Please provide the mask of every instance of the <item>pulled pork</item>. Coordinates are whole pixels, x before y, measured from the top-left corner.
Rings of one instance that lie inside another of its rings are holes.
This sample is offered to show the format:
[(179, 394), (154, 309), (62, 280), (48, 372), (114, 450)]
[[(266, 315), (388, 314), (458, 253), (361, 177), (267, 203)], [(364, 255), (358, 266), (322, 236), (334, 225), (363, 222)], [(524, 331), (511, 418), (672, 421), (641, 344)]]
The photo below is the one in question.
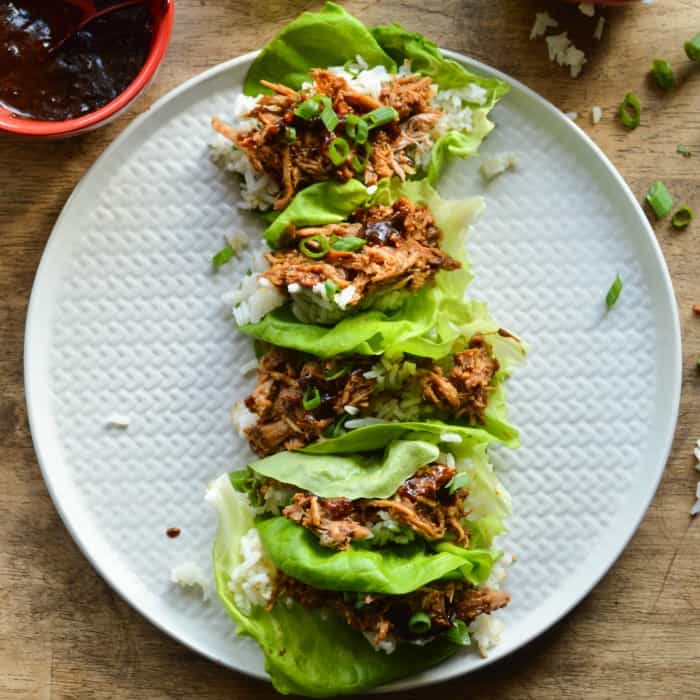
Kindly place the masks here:
[(323, 498), (304, 492), (295, 494), (291, 503), (283, 511), (284, 516), (315, 533), (321, 546), (338, 549), (347, 549), (353, 539), (365, 539), (373, 536), (369, 526), (382, 521), (380, 511), (388, 513), (395, 521), (409, 528), (425, 540), (433, 541), (442, 539), (449, 533), (453, 535), (455, 544), (468, 546), (468, 535), (460, 521), (465, 515), (464, 503), (468, 493), (465, 489), (456, 489), (453, 494), (444, 488), (456, 474), (456, 469), (442, 464), (432, 464), (418, 470), (414, 476), (405, 481), (391, 499), (359, 499), (354, 501), (344, 498)]
[[(396, 175), (403, 179), (416, 172), (416, 147), (429, 146), (431, 133), (444, 112), (431, 106), (433, 87), (430, 78), (412, 75), (395, 78), (384, 84), (378, 100), (355, 91), (344, 78), (324, 69), (312, 70), (313, 87), (308, 91), (296, 91), (284, 85), (261, 81), (273, 94), (260, 96), (256, 105), (245, 117), (259, 120), (259, 128), (238, 132), (217, 118), (212, 119), (213, 128), (245, 151), (255, 171), (269, 175), (281, 188), (273, 207), (277, 210), (285, 208), (296, 192), (305, 185), (324, 180), (335, 179), (345, 181), (357, 175), (363, 178), (366, 185), (373, 185), (381, 178)], [(398, 114), (398, 118), (389, 124), (370, 130), (368, 143), (372, 148), (367, 159), (365, 149), (348, 138), (350, 152), (343, 162), (336, 164), (328, 157), (328, 146), (335, 137), (346, 137), (345, 119), (351, 114), (361, 116), (383, 106), (391, 106)], [(295, 108), (314, 95), (326, 95), (340, 121), (330, 133), (320, 118), (304, 119), (295, 114)], [(365, 164), (361, 167), (357, 166), (358, 161)]]
[[(351, 404), (359, 409), (369, 405), (369, 398), (376, 382), (363, 378), (363, 372), (369, 369), (369, 360), (362, 358), (354, 358), (352, 371), (344, 365), (342, 358), (323, 360), (307, 357), (293, 351), (274, 348), (261, 357), (258, 369), (258, 384), (255, 390), (245, 401), (247, 408), (258, 416), (258, 422), (245, 431), (253, 449), (260, 455), (267, 455), (282, 449), (298, 449), (315, 440), (344, 413), (344, 406)], [(318, 391), (319, 405), (312, 409), (304, 409), (304, 397), (313, 398)]]
[[(475, 588), (464, 582), (435, 582), (412, 593), (403, 595), (349, 594), (316, 589), (282, 574), (278, 579), (275, 596), (271, 605), (282, 598), (289, 597), (308, 609), (325, 608), (339, 615), (353, 628), (369, 635), (375, 648), (389, 636), (406, 641), (429, 640), (449, 630), (457, 619), (468, 624), (482, 613), (489, 613), (506, 606), (511, 600), (507, 593), (487, 588)], [(423, 612), (431, 618), (431, 629), (424, 634), (418, 635), (410, 630), (409, 621), (416, 612)]]
[(451, 413), (457, 418), (467, 416), (471, 422), (483, 422), (484, 412), (487, 406), (489, 393), (493, 390), (492, 380), (500, 365), (492, 352), (491, 348), (481, 335), (476, 335), (471, 339), (467, 350), (454, 355), (454, 366), (447, 378), (440, 367), (435, 367), (423, 378), (422, 389), (424, 398), (440, 408), (449, 407)]
[[(269, 269), (261, 275), (284, 293), (292, 283), (309, 289), (330, 279), (340, 291), (352, 284), (354, 292), (348, 304), (355, 304), (375, 292), (386, 289), (404, 289), (416, 291), (429, 282), (440, 269), (453, 270), (461, 267), (460, 263), (442, 251), (438, 245), (442, 235), (429, 209), (422, 205), (417, 205), (405, 198), (400, 198), (391, 205), (378, 205), (356, 211), (348, 223), (298, 229), (290, 232), (293, 237), (299, 239), (322, 236), (328, 240), (330, 248), (322, 259), (311, 259), (295, 248), (274, 251), (266, 255)], [(348, 236), (363, 239), (364, 245), (357, 251), (336, 250), (332, 243)]]
[[(362, 356), (339, 357), (324, 360), (283, 348), (273, 348), (261, 358), (258, 369), (258, 383), (256, 389), (245, 401), (247, 408), (258, 416), (257, 423), (245, 431), (254, 451), (263, 456), (284, 449), (298, 449), (318, 439), (341, 418), (348, 415), (345, 406), (357, 408), (361, 417), (373, 414), (373, 406), (392, 398), (394, 392), (378, 392), (375, 379), (367, 379), (363, 374), (371, 369), (373, 358)], [(466, 418), (472, 423), (482, 422), (494, 374), (498, 369), (498, 364), (487, 341), (477, 335), (472, 338), (468, 349), (453, 356), (454, 366), (446, 377), (442, 369), (428, 360), (417, 360), (418, 368), (415, 377), (406, 380), (419, 382), (426, 404), (426, 417)], [(304, 393), (315, 394), (315, 389), (319, 392), (320, 405), (310, 409), (304, 408)]]

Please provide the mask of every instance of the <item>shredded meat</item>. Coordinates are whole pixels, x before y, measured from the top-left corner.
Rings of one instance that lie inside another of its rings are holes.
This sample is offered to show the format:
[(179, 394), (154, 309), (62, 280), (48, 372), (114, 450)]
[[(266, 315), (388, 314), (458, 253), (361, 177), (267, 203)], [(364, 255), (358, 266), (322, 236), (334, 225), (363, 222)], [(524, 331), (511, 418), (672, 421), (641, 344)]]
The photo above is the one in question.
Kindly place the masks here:
[[(279, 193), (274, 203), (275, 210), (283, 209), (301, 187), (314, 182), (332, 179), (344, 181), (359, 175), (367, 185), (375, 184), (379, 178), (395, 174), (403, 179), (416, 172), (416, 159), (422, 148), (430, 145), (430, 135), (443, 112), (431, 106), (433, 89), (430, 78), (413, 75), (394, 78), (384, 85), (378, 100), (355, 91), (344, 78), (324, 69), (311, 71), (314, 85), (310, 92), (299, 92), (280, 84), (261, 81), (274, 94), (261, 96), (256, 105), (245, 117), (259, 120), (259, 127), (238, 132), (217, 118), (212, 119), (213, 128), (245, 151), (256, 172), (268, 174), (279, 185)], [(371, 147), (369, 159), (365, 157), (364, 147), (349, 139), (350, 151), (344, 162), (335, 165), (328, 155), (328, 146), (335, 137), (346, 137), (345, 120), (349, 114), (363, 115), (384, 105), (393, 107), (398, 113), (398, 120), (371, 130), (368, 141)], [(304, 119), (295, 114), (295, 109), (313, 94), (328, 96), (339, 121), (338, 126), (330, 133), (320, 119)], [(295, 129), (292, 136), (287, 127)]]
[[(363, 409), (367, 407), (376, 381), (364, 378), (363, 372), (369, 369), (369, 360), (362, 358), (354, 358), (351, 371), (343, 357), (324, 360), (306, 357), (292, 351), (274, 348), (261, 357), (258, 369), (258, 383), (256, 389), (245, 401), (247, 408), (258, 416), (256, 424), (246, 429), (246, 433), (253, 449), (260, 455), (267, 455), (282, 449), (298, 449), (315, 440), (344, 413), (344, 407), (349, 404)], [(304, 397), (307, 390), (310, 394), (306, 399), (313, 399), (318, 390), (319, 405), (310, 409), (304, 409)]]
[(440, 367), (435, 367), (424, 377), (422, 388), (424, 398), (439, 407), (449, 407), (451, 413), (457, 417), (467, 416), (473, 422), (482, 420), (488, 401), (489, 392), (493, 390), (491, 382), (499, 367), (498, 361), (494, 356), (491, 348), (481, 335), (476, 335), (471, 339), (468, 349), (454, 356), (454, 366), (447, 378)]
[(286, 517), (315, 533), (323, 547), (346, 549), (353, 539), (365, 539), (371, 536), (370, 525), (381, 521), (380, 511), (388, 512), (393, 519), (417, 533), (421, 538), (432, 541), (443, 539), (449, 532), (457, 545), (468, 546), (468, 535), (460, 521), (465, 517), (465, 502), (468, 492), (464, 489), (456, 489), (452, 494), (444, 488), (456, 474), (456, 469), (442, 464), (432, 464), (422, 468), (412, 477), (404, 482), (393, 497), (388, 499), (360, 499), (353, 501), (343, 498), (322, 498), (306, 493), (296, 493), (293, 502), (282, 511)]
[(364, 239), (365, 243), (359, 251), (334, 250), (333, 246), (321, 260), (311, 259), (295, 248), (287, 248), (267, 254), (268, 270), (261, 275), (286, 294), (289, 284), (298, 284), (306, 288), (331, 280), (340, 290), (352, 285), (354, 293), (349, 303), (354, 305), (366, 297), (380, 290), (404, 288), (415, 292), (430, 281), (439, 270), (452, 270), (460, 267), (460, 263), (442, 251), (438, 245), (442, 235), (429, 209), (422, 205), (417, 205), (405, 198), (400, 198), (391, 205), (380, 205), (356, 211), (349, 223), (313, 227), (309, 229), (297, 229), (292, 232), (294, 239), (321, 235), (330, 242), (349, 236)]
[[(428, 641), (449, 630), (457, 619), (468, 624), (482, 613), (489, 613), (506, 606), (511, 600), (507, 593), (487, 588), (475, 588), (462, 581), (436, 582), (405, 595), (347, 594), (315, 589), (295, 579), (282, 575), (277, 579), (275, 596), (271, 606), (277, 601), (289, 597), (308, 609), (324, 608), (338, 614), (353, 628), (372, 635), (373, 644), (377, 646), (390, 635), (401, 640), (414, 641), (420, 639)], [(417, 612), (424, 612), (431, 619), (431, 627), (426, 633), (416, 634), (409, 629), (409, 619)]]

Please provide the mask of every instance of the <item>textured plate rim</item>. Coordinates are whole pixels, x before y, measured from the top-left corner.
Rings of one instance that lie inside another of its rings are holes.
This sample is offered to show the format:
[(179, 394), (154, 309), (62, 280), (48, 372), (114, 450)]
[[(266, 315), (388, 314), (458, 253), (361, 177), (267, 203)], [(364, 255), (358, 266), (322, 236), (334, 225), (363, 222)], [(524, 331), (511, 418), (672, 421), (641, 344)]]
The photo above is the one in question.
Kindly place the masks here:
[[(672, 384), (665, 388), (671, 408), (662, 431), (663, 438), (659, 461), (648, 478), (639, 510), (629, 521), (629, 531), (602, 557), (585, 583), (532, 632), (523, 634), (509, 649), (495, 649), (491, 655), (472, 668), (435, 668), (421, 675), (379, 688), (378, 692), (415, 688), (444, 681), (479, 670), (513, 653), (544, 633), (572, 610), (598, 583), (618, 559), (639, 527), (655, 494), (663, 474), (674, 439), (680, 401), (682, 373), (682, 355), (680, 323), (670, 275), (663, 254), (649, 222), (626, 182), (602, 151), (589, 136), (553, 105), (521, 82), (481, 62), (454, 51), (443, 50), (446, 55), (477, 70), (507, 82), (564, 125), (571, 137), (582, 142), (605, 168), (637, 215), (641, 228), (650, 244), (657, 270), (661, 272), (659, 292), (671, 311), (670, 325), (674, 329), (665, 353), (673, 362), (673, 366), (667, 369), (667, 376), (672, 378)], [(34, 386), (40, 374), (35, 371), (36, 359), (31, 350), (33, 337), (39, 330), (38, 298), (54, 247), (59, 245), (57, 233), (74, 199), (94, 173), (146, 121), (161, 108), (198, 84), (244, 63), (252, 61), (259, 52), (253, 51), (214, 66), (187, 80), (158, 99), (149, 110), (138, 116), (105, 150), (83, 176), (66, 202), (53, 228), (42, 255), (32, 287), (25, 325), (24, 360), (24, 380), (29, 423), (37, 459), (50, 496), (64, 524), (83, 554), (109, 586), (156, 627), (187, 647), (207, 658), (234, 670), (262, 680), (269, 680), (268, 676), (237, 665), (213, 653), (199, 642), (185, 638), (167, 619), (161, 619), (144, 604), (133, 599), (120, 581), (98, 563), (87, 543), (83, 539), (70, 514), (70, 497), (62, 494), (51, 473), (51, 457), (45, 449), (40, 427), (42, 406), (31, 397), (40, 393)]]

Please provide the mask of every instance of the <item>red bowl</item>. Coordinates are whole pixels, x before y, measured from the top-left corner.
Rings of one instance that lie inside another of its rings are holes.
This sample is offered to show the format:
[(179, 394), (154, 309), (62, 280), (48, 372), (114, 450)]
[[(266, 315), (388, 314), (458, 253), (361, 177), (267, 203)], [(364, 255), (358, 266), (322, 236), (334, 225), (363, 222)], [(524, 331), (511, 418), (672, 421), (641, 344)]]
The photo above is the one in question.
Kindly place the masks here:
[(60, 121), (45, 121), (23, 118), (0, 106), (0, 131), (31, 137), (46, 138), (56, 137), (63, 138), (73, 136), (103, 126), (123, 112), (131, 103), (148, 85), (153, 78), (165, 54), (172, 32), (174, 12), (174, 0), (150, 0), (154, 24), (153, 38), (148, 56), (139, 73), (121, 94), (99, 109), (79, 117)]

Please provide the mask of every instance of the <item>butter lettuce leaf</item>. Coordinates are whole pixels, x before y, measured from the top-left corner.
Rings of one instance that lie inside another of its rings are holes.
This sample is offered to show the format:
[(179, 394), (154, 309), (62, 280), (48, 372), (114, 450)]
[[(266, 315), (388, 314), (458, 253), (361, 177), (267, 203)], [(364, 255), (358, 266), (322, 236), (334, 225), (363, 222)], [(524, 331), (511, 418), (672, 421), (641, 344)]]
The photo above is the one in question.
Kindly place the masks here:
[(226, 474), (212, 483), (207, 499), (217, 510), (218, 526), (213, 551), (213, 560), (217, 592), (225, 609), (235, 624), (238, 634), (250, 636), (258, 642), (265, 658), (265, 668), (275, 688), (281, 693), (321, 698), (344, 694), (359, 693), (380, 685), (417, 673), (440, 663), (458, 651), (459, 647), (444, 638), (425, 646), (401, 645), (390, 655), (375, 651), (363, 636), (337, 617), (306, 609), (297, 604), (288, 607), (280, 602), (270, 612), (259, 606), (246, 613), (238, 608), (229, 585), (232, 570), (242, 561), (240, 539), (254, 524), (252, 512), (244, 497), (234, 491)]
[(418, 469), (436, 460), (440, 451), (434, 443), (413, 440), (391, 442), (385, 452), (370, 454), (337, 455), (294, 452), (281, 452), (252, 463), (248, 466), (258, 474), (307, 491), (324, 498), (387, 498), (393, 495), (404, 481), (413, 476)]
[(394, 544), (378, 550), (352, 545), (346, 550), (340, 551), (322, 547), (316, 536), (307, 529), (282, 516), (259, 521), (257, 528), (265, 549), (275, 566), (286, 574), (318, 589), (353, 592), (366, 592), (397, 595), (409, 593), (431, 582), (447, 576), (466, 580), (475, 585), (484, 583), (500, 554), (489, 550), (469, 550), (445, 543), (436, 544), (434, 548), (422, 541), (401, 545)]

